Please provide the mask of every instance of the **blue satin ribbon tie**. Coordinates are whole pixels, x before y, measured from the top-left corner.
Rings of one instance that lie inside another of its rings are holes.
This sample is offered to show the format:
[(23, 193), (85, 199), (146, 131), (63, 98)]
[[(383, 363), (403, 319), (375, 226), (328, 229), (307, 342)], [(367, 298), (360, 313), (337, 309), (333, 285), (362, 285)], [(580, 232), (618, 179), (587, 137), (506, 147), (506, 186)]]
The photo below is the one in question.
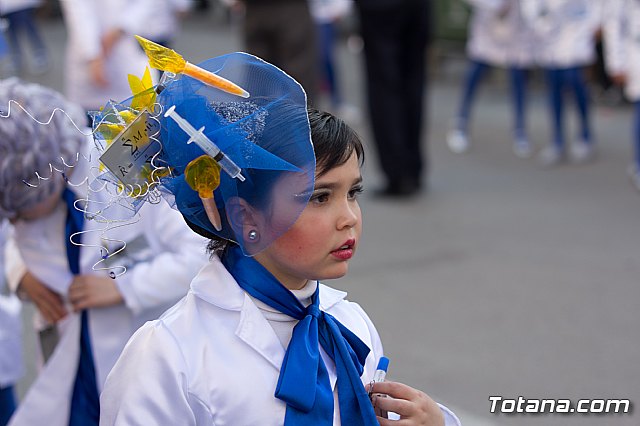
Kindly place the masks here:
[[(88, 312), (84, 309), (81, 313), (80, 356), (72, 393), (70, 413), (69, 426), (97, 426), (99, 422), (99, 398), (89, 330)], [(73, 275), (78, 275), (80, 271), (80, 245), (84, 223), (84, 213), (75, 208), (76, 195), (66, 186), (61, 196), (67, 207), (67, 214), (65, 223), (66, 251), (69, 268)]]
[(307, 308), (268, 271), (253, 258), (244, 256), (238, 248), (232, 248), (226, 254), (223, 263), (238, 283), (247, 293), (271, 307), (299, 321), (294, 328), (281, 368), (275, 396), (286, 403), (285, 426), (320, 425), (333, 425), (333, 396), (327, 368), (320, 354), (320, 345), (335, 363), (341, 424), (352, 426), (378, 425), (373, 408), (361, 380), (366, 358), (370, 351), (366, 344), (331, 315), (319, 309), (319, 285), (314, 295), (312, 304)]

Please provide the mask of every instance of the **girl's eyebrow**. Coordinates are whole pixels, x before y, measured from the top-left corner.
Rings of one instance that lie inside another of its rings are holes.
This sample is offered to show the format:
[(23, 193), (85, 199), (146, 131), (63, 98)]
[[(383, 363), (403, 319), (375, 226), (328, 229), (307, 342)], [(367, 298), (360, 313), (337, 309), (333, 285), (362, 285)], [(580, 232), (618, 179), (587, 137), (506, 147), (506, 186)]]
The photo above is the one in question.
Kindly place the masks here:
[[(327, 182), (325, 183), (317, 183), (313, 190), (324, 189), (334, 189), (340, 186), (340, 182)], [(362, 183), (363, 179), (361, 175), (355, 179), (351, 185), (352, 186)]]

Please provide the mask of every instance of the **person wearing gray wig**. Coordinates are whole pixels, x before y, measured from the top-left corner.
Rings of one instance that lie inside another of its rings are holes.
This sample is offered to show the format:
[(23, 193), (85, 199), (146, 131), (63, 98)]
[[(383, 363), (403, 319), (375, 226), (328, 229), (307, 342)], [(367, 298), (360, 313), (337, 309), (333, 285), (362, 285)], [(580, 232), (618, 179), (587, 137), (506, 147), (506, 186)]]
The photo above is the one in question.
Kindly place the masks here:
[[(8, 286), (36, 307), (35, 325), (45, 365), (11, 418), (11, 426), (26, 426), (46, 424), (50, 426), (99, 425), (99, 393), (110, 371), (132, 333), (145, 322), (156, 318), (187, 293), (191, 279), (206, 262), (205, 240), (190, 231), (179, 212), (166, 203), (143, 203), (138, 217), (132, 218), (129, 208), (116, 203), (110, 206), (113, 216), (126, 219), (113, 222), (110, 217), (89, 214), (112, 202), (112, 194), (106, 188), (89, 188), (93, 172), (99, 170), (98, 148), (92, 143), (88, 130), (79, 131), (76, 125), (87, 122), (84, 111), (50, 89), (13, 79), (0, 83), (0, 219), (7, 217), (13, 224), (13, 253), (5, 262)], [(50, 179), (37, 181), (36, 172)], [(54, 112), (57, 107), (67, 113)], [(9, 100), (20, 103), (22, 109)]]
[[(81, 133), (75, 126), (86, 123), (86, 117), (82, 108), (68, 101), (58, 92), (40, 85), (24, 82), (16, 78), (0, 81), (0, 218), (16, 219), (24, 212), (60, 194), (64, 186), (60, 174), (55, 171), (51, 174), (50, 165), (59, 170), (66, 170), (64, 163), (75, 164), (77, 154), (88, 141), (87, 136)], [(36, 171), (41, 176), (54, 178), (38, 182)], [(67, 114), (57, 111), (52, 115), (55, 108), (59, 108)], [(51, 121), (47, 124), (40, 124), (34, 118), (41, 122)], [(24, 182), (29, 182), (37, 188), (29, 186)]]

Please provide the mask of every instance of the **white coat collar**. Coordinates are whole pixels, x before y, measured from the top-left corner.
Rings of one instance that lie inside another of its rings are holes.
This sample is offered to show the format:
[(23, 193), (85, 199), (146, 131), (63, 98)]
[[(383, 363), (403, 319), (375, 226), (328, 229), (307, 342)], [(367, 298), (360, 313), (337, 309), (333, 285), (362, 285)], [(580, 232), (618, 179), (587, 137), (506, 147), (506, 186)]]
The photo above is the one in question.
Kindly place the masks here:
[[(238, 337), (262, 356), (279, 371), (285, 354), (285, 350), (273, 329), (249, 295), (242, 290), (216, 256), (202, 269), (191, 285), (191, 291), (194, 295), (211, 304), (223, 309), (240, 312), (240, 321), (235, 331)], [(336, 304), (345, 298), (348, 293), (320, 284), (320, 309), (327, 312)], [(328, 369), (332, 388), (335, 387), (336, 380), (335, 369)]]
[[(217, 256), (214, 256), (208, 264), (204, 266), (198, 275), (191, 283), (191, 289), (194, 294), (200, 298), (214, 305), (224, 309), (238, 311), (243, 309), (246, 293), (239, 287), (234, 278), (230, 275)], [(326, 311), (330, 310), (334, 305), (342, 300), (346, 297), (347, 293), (324, 285), (320, 283), (320, 306), (321, 310)]]

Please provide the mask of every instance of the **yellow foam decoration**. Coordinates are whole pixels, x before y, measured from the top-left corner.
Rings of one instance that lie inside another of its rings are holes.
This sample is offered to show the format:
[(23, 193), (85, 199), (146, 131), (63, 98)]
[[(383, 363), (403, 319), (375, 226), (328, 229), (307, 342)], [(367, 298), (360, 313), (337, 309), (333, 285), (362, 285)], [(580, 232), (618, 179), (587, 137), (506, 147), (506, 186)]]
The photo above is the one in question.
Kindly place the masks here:
[(131, 103), (131, 107), (137, 110), (141, 110), (145, 108), (152, 110), (156, 99), (156, 93), (154, 89), (152, 80), (149, 68), (147, 67), (141, 79), (134, 75), (130, 74), (128, 76), (129, 85), (134, 96)]
[(198, 192), (199, 196), (204, 199), (211, 198), (213, 197), (213, 193), (220, 183), (220, 173), (221, 167), (214, 159), (207, 155), (203, 155), (189, 162), (185, 170), (185, 179), (188, 184), (193, 190)]

